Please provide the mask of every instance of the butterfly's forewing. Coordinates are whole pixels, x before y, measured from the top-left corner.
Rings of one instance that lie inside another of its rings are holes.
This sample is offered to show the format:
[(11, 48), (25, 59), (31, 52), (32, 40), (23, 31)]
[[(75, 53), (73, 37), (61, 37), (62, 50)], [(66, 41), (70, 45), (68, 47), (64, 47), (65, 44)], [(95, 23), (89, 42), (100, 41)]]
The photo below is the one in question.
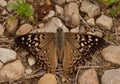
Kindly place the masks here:
[(18, 35), (15, 39), (15, 43), (19, 46), (25, 49), (34, 56), (35, 56), (35, 57), (37, 60), (40, 66), (49, 72), (54, 72), (56, 69), (57, 64), (56, 49), (54, 42), (54, 34), (52, 33), (40, 33), (38, 34), (30, 34), (19, 36)]
[(84, 59), (88, 59), (90, 58), (89, 54), (94, 53), (96, 50), (101, 48), (105, 42), (102, 38), (92, 35), (81, 35), (78, 33), (66, 33), (65, 36), (66, 42), (65, 47), (66, 45), (65, 49), (66, 48), (64, 51), (64, 55), (63, 66), (64, 70), (68, 73), (71, 73), (74, 69), (80, 65), (84, 64)]

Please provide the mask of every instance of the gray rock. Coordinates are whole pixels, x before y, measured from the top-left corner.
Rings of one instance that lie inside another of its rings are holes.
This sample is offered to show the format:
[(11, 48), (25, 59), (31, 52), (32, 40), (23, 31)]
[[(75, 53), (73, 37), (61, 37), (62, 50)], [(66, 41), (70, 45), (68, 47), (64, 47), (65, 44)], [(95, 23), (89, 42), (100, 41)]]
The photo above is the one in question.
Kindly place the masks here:
[(33, 26), (29, 24), (26, 23), (22, 25), (21, 26), (16, 32), (16, 35), (23, 35), (29, 33), (33, 28)]
[(113, 69), (105, 71), (103, 75), (101, 80), (102, 82), (102, 84), (120, 84), (120, 69)]
[(83, 12), (87, 13), (89, 17), (94, 17), (100, 15), (100, 7), (97, 5), (93, 4), (90, 2), (86, 0), (84, 0), (81, 5), (80, 10)]
[(98, 81), (97, 73), (96, 73), (95, 69), (89, 69), (84, 72), (83, 73), (80, 77), (78, 81), (79, 83), (80, 84), (99, 84)]
[(29, 65), (31, 66), (35, 64), (36, 62), (34, 58), (33, 57), (29, 57), (28, 60)]
[(38, 82), (38, 84), (57, 84), (57, 79), (56, 81), (55, 75), (48, 73), (46, 73), (43, 77), (42, 76)]
[(12, 61), (16, 59), (16, 52), (12, 50), (4, 48), (0, 48), (0, 61), (4, 63), (6, 63)]
[(66, 23), (68, 23), (68, 25), (72, 28), (76, 27), (76, 26), (80, 25), (80, 21), (79, 12), (78, 6), (79, 7), (77, 3), (71, 2), (69, 4), (65, 5), (64, 10), (64, 18), (63, 18)]
[(110, 30), (113, 25), (113, 21), (112, 18), (104, 15), (102, 15), (96, 20), (96, 24), (105, 28), (109, 30), (109, 28)]
[(16, 32), (18, 23), (18, 19), (14, 17), (8, 17), (7, 21), (6, 30), (8, 33), (13, 34)]
[(31, 74), (32, 73), (32, 69), (30, 68), (28, 69), (26, 69), (25, 72), (27, 74)]
[(63, 15), (63, 8), (58, 5), (55, 5), (56, 12), (60, 15)]
[(23, 66), (21, 61), (20, 60), (16, 60), (16, 61), (10, 63), (4, 66), (3, 67), (0, 71), (0, 83), (2, 81), (6, 81), (20, 77), (24, 75), (24, 66)]
[(63, 24), (59, 18), (53, 17), (53, 19), (52, 17), (50, 21), (46, 23), (44, 28), (41, 28), (31, 31), (31, 33), (42, 32), (49, 32), (56, 33), (56, 31), (60, 26), (62, 28), (64, 32), (68, 32), (68, 30)]
[(109, 46), (105, 48), (102, 50), (102, 55), (105, 60), (113, 63), (118, 64), (120, 65), (120, 46)]
[(4, 7), (7, 6), (7, 1), (3, 0), (0, 0), (0, 6)]
[(46, 20), (53, 17), (55, 15), (55, 11), (51, 10), (50, 11), (43, 19), (44, 20)]

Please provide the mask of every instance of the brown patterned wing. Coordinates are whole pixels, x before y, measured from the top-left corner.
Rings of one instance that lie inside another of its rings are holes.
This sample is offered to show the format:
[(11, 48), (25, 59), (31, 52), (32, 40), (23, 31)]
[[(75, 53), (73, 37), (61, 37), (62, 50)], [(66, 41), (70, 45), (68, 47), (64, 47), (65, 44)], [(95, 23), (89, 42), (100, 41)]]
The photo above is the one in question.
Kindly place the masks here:
[(38, 64), (48, 72), (55, 72), (57, 65), (56, 49), (54, 38), (54, 34), (52, 33), (41, 33), (39, 34), (29, 34), (21, 36), (16, 37), (15, 42), (17, 45), (23, 48), (31, 54), (36, 58), (38, 62), (36, 63)]
[(90, 57), (89, 54), (94, 53), (96, 50), (101, 48), (105, 43), (104, 39), (101, 38), (93, 35), (81, 35), (77, 33), (66, 33), (65, 36), (66, 43), (65, 44), (64, 53), (63, 64), (63, 68), (66, 73), (71, 73), (75, 70), (77, 69), (75, 68), (81, 65), (84, 65), (85, 64), (84, 61), (85, 63), (84, 59), (91, 59), (91, 55)]

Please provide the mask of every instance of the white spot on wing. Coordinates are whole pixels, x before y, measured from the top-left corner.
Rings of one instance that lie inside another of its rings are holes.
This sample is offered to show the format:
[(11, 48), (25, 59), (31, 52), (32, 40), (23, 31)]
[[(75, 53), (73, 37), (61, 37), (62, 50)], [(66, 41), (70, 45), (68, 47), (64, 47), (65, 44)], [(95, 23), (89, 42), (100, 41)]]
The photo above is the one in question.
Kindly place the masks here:
[(95, 38), (95, 41), (98, 42), (98, 38)]
[(81, 43), (81, 46), (84, 47), (84, 43)]
[(24, 38), (23, 36), (21, 39), (22, 41), (26, 39)]

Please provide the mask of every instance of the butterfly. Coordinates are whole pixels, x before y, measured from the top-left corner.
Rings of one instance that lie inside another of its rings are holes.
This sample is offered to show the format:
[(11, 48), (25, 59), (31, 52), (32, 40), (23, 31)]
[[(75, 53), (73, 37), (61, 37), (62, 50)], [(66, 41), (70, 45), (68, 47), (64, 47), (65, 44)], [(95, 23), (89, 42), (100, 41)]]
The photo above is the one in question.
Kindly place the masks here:
[(48, 72), (55, 72), (58, 64), (58, 62), (62, 63), (63, 69), (65, 73), (72, 73), (78, 67), (83, 64), (84, 64), (84, 59), (89, 59), (89, 57), (90, 53), (94, 53), (97, 49), (99, 49), (105, 44), (105, 40), (100, 37), (94, 36), (96, 35), (84, 34), (68, 32), (64, 33), (62, 28), (58, 28), (56, 32), (56, 33), (45, 32), (30, 34), (23, 35), (21, 36), (17, 36), (15, 39), (15, 43), (19, 46), (25, 49), (36, 58), (40, 66)]

